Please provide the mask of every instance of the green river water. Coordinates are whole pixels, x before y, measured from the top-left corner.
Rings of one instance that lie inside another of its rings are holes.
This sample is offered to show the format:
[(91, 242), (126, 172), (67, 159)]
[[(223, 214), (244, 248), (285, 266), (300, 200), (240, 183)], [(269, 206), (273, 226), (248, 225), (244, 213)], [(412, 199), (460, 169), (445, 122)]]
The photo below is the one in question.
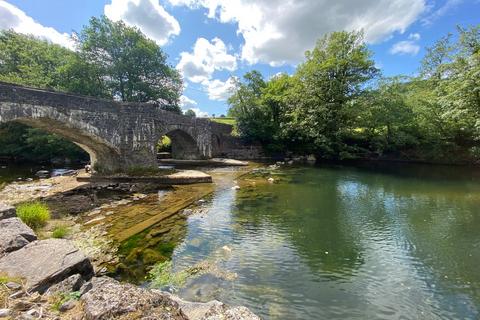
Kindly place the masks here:
[[(173, 252), (174, 265), (178, 268), (186, 267), (213, 255), (221, 268), (239, 274), (236, 280), (228, 281), (207, 275), (192, 280), (178, 293), (186, 299), (206, 301), (213, 298), (235, 305), (245, 305), (266, 319), (478, 319), (480, 310), (480, 184), (472, 171), (453, 167), (409, 166), (392, 165), (383, 168), (373, 167), (360, 169), (351, 167), (291, 168), (277, 170), (273, 176), (279, 183), (260, 183), (265, 177), (249, 182), (249, 177), (244, 178), (239, 190), (225, 188), (215, 193), (207, 206), (206, 214), (191, 216), (187, 221), (186, 239)], [(232, 251), (222, 255), (218, 253), (225, 244)]]
[[(215, 181), (214, 192), (198, 205), (190, 216), (175, 215), (126, 241), (121, 249), (123, 270), (117, 273), (117, 277), (148, 285), (144, 278), (148, 266), (138, 261), (154, 263), (160, 258), (171, 257), (176, 272), (206, 261), (214, 270), (189, 279), (183, 287), (176, 288), (175, 292), (185, 299), (195, 301), (219, 300), (232, 305), (244, 305), (265, 319), (480, 319), (480, 171), (472, 168), (391, 164), (387, 165), (371, 164), (367, 167), (361, 166), (283, 167), (279, 169), (235, 178), (235, 169), (216, 169), (211, 172)], [(135, 209), (153, 217), (160, 214), (163, 192), (116, 210), (136, 218)], [(274, 177), (275, 183), (266, 182), (269, 177)], [(199, 191), (184, 189), (186, 193)]]

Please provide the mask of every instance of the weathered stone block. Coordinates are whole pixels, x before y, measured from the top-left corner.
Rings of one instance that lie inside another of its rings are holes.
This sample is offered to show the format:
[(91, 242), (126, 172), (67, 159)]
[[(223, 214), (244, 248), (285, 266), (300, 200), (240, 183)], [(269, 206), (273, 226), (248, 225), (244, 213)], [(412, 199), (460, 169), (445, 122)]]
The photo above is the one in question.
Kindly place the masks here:
[(76, 248), (70, 241), (62, 239), (50, 239), (32, 242), (21, 249), (10, 253), (0, 259), (0, 271), (15, 277), (19, 277), (25, 280), (25, 287), (30, 293), (35, 291), (43, 293), (51, 286), (64, 280), (74, 274), (80, 274), (83, 278), (88, 279), (93, 275), (93, 268), (90, 262), (85, 255)]
[(26, 225), (18, 218), (11, 218), (7, 219), (0, 220), (0, 257), (7, 253), (20, 249), (28, 244), (32, 241), (36, 240), (37, 237), (31, 228)]

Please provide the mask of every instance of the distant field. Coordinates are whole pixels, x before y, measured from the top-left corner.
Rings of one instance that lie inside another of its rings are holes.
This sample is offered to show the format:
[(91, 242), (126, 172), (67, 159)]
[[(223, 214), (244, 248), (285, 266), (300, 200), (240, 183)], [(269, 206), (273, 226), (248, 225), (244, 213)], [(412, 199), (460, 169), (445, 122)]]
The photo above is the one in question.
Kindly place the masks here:
[(224, 117), (222, 118), (210, 118), (210, 120), (220, 123), (231, 125), (233, 126), (236, 123), (235, 118), (230, 118)]

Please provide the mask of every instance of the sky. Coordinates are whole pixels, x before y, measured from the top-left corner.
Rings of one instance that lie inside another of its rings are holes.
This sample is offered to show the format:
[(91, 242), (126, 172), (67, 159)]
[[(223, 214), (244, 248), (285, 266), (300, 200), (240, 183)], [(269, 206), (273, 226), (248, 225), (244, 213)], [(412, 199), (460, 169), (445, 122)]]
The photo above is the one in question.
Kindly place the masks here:
[(181, 100), (183, 110), (192, 109), (200, 116), (227, 114), (228, 107), (227, 100), (235, 77), (242, 77), (247, 71), (260, 70), (267, 80), (279, 72), (293, 73), (297, 65), (303, 61), (304, 52), (314, 47), (316, 40), (329, 32), (344, 30), (364, 30), (366, 42), (373, 53), (376, 64), (385, 76), (404, 75), (416, 75), (426, 48), (443, 36), (455, 31), (456, 26), (470, 26), (480, 24), (480, 0), (7, 0), (0, 0), (0, 29), (12, 29), (20, 33), (31, 34), (72, 49), (71, 31), (80, 31), (92, 16), (105, 15), (114, 21), (123, 20), (126, 24), (137, 27), (147, 36), (155, 41), (168, 55), (168, 62), (182, 74), (185, 88)]

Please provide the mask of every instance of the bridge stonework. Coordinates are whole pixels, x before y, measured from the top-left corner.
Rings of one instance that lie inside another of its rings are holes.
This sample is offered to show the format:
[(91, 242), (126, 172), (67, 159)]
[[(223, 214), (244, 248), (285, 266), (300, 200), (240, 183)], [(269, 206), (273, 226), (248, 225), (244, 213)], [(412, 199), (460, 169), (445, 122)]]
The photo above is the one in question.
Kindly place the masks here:
[(162, 110), (160, 106), (146, 103), (123, 103), (89, 97), (30, 88), (0, 82), (0, 123), (16, 121), (57, 134), (77, 144), (89, 153), (92, 163), (98, 171), (109, 172), (126, 171), (134, 167), (151, 167), (157, 165), (156, 145), (162, 136), (167, 135), (172, 139), (172, 157), (182, 159), (205, 159), (213, 157), (230, 155), (232, 151), (237, 154), (243, 147), (238, 147), (241, 143), (230, 136), (232, 127), (205, 119), (184, 116)]

